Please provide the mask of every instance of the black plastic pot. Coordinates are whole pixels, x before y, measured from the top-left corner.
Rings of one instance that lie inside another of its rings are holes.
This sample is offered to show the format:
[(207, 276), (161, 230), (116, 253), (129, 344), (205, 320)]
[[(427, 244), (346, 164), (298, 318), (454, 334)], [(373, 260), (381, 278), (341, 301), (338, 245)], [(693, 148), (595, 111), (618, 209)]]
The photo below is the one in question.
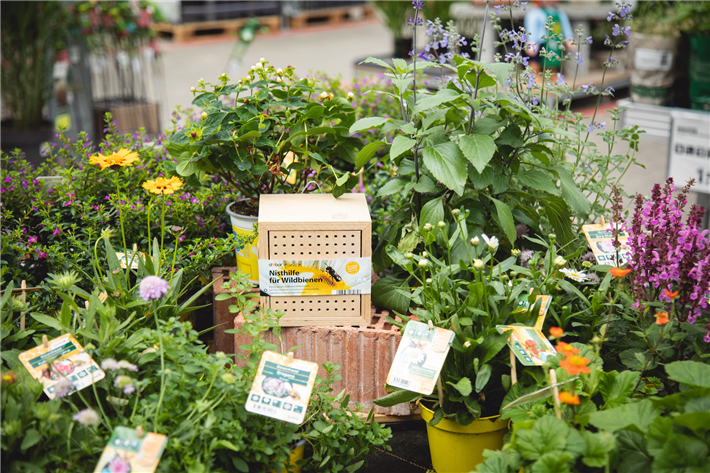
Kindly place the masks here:
[(12, 121), (3, 122), (0, 131), (0, 144), (3, 151), (9, 152), (17, 148), (22, 149), (26, 155), (27, 161), (35, 165), (40, 165), (44, 160), (40, 152), (40, 148), (41, 144), (52, 139), (54, 131), (54, 125), (50, 122), (43, 122), (39, 129), (33, 130), (20, 131), (12, 129)]
[(406, 59), (410, 57), (409, 54), (412, 49), (412, 38), (394, 38), (394, 49), (392, 57), (395, 58), (401, 58)]

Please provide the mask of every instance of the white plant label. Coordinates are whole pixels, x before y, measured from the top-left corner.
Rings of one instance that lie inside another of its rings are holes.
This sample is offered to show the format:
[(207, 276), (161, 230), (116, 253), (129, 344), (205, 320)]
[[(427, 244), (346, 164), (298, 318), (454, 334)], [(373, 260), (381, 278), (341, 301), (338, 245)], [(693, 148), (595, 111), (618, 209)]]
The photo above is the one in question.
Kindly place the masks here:
[(269, 296), (297, 296), (371, 294), (371, 258), (366, 258), (348, 258), (325, 260), (259, 260), (259, 284), (261, 292)]
[(671, 69), (673, 62), (673, 55), (672, 51), (667, 51), (643, 48), (636, 48), (634, 55), (634, 68), (638, 70), (659, 71), (668, 71)]
[(710, 193), (710, 115), (705, 112), (689, 112), (671, 111), (672, 124), (669, 157), (668, 176), (674, 178), (676, 187), (680, 188), (691, 178), (695, 178), (695, 184), (691, 190), (695, 192)]

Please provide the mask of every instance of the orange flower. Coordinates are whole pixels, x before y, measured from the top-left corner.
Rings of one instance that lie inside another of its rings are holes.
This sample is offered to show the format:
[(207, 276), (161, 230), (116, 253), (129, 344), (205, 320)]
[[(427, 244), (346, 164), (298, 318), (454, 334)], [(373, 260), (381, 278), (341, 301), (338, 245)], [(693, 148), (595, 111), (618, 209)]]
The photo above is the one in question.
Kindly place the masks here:
[(579, 405), (580, 401), (579, 397), (563, 391), (559, 394), (558, 399), (563, 403), (573, 405)]
[(663, 294), (667, 297), (673, 300), (677, 298), (679, 294), (679, 291), (672, 292), (667, 289), (664, 289)]
[(550, 335), (555, 338), (557, 338), (562, 337), (564, 333), (563, 331), (564, 330), (559, 327), (551, 327), (549, 331)]
[(615, 277), (621, 278), (625, 276), (630, 272), (631, 272), (631, 269), (622, 269), (618, 267), (614, 267), (608, 271)]
[(573, 355), (568, 357), (564, 360), (560, 361), (560, 367), (564, 368), (570, 375), (575, 376), (581, 373), (590, 373), (590, 369), (586, 366), (589, 362), (589, 358)]
[(580, 352), (580, 350), (569, 344), (561, 341), (559, 341), (556, 347), (557, 351), (564, 354), (567, 357), (581, 353)]
[(168, 179), (163, 177), (159, 177), (155, 180), (148, 180), (143, 183), (142, 187), (150, 192), (154, 194), (172, 194), (182, 186), (183, 181), (178, 178), (173, 176)]
[(661, 325), (665, 324), (669, 322), (668, 312), (662, 311), (660, 311), (655, 314), (656, 320), (657, 325)]
[(131, 166), (135, 162), (139, 160), (138, 154), (128, 149), (123, 148), (110, 155), (104, 155), (100, 154), (90, 157), (90, 164), (98, 164), (103, 171), (107, 168)]

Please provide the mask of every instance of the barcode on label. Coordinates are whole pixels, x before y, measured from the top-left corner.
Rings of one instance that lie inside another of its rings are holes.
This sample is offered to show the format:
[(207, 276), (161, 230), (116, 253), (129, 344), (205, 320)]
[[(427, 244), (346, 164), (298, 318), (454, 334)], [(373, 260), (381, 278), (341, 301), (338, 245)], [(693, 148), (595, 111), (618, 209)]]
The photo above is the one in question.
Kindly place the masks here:
[(362, 294), (362, 290), (333, 290), (332, 293), (334, 295), (355, 295)]
[(408, 380), (401, 379), (401, 378), (394, 377), (392, 378), (392, 382), (391, 384), (396, 386), (399, 387), (405, 388), (409, 387), (410, 383)]

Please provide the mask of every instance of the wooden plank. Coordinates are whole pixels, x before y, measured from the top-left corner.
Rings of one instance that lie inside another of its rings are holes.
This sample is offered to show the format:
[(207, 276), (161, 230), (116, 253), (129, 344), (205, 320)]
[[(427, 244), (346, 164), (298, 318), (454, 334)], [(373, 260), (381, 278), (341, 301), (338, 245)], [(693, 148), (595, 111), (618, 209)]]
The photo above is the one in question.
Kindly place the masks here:
[[(175, 42), (181, 42), (195, 37), (197, 32), (215, 30), (221, 30), (221, 33), (215, 34), (215, 36), (226, 35), (232, 36), (238, 32), (240, 28), (244, 27), (250, 18), (236, 18), (238, 19), (217, 20), (198, 22), (192, 22), (179, 24), (163, 23), (157, 23), (152, 26), (153, 30), (159, 33), (170, 34)], [(267, 27), (273, 31), (279, 31), (281, 22), (279, 16), (267, 16), (263, 17), (258, 17), (260, 24)]]
[(342, 196), (336, 199), (330, 194), (269, 194), (260, 196), (259, 217), (259, 222), (299, 223), (308, 222), (316, 223), (331, 222), (335, 224), (331, 229), (348, 228), (341, 224), (350, 224), (354, 222), (371, 222), (365, 194), (351, 193)]

